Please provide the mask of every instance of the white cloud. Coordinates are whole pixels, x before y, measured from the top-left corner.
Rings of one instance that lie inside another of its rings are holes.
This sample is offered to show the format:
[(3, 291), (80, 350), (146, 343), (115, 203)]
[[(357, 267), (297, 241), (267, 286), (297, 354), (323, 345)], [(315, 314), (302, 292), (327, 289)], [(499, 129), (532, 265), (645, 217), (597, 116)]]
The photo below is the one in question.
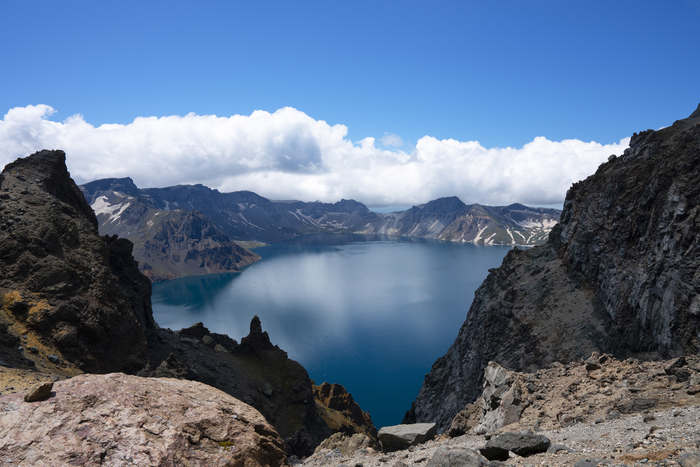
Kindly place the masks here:
[[(485, 148), (475, 141), (439, 140), (429, 136), (422, 137), (411, 152), (377, 148), (375, 138), (369, 137), (354, 143), (347, 138), (347, 127), (316, 120), (293, 108), (284, 108), (272, 113), (257, 111), (249, 116), (216, 117), (195, 115), (160, 117), (141, 117), (126, 125), (111, 124), (94, 127), (77, 114), (59, 123), (48, 119), (55, 111), (46, 105), (11, 108), (0, 123), (0, 166), (41, 149), (62, 149), (66, 152), (68, 168), (78, 183), (109, 177), (132, 177), (137, 185), (144, 188), (199, 183), (224, 191), (249, 190), (273, 199), (319, 200), (329, 202), (351, 198), (371, 206), (420, 204), (442, 196), (459, 196), (464, 202), (497, 205), (514, 203), (549, 205), (562, 203), (570, 184), (589, 176), (611, 154), (621, 154), (629, 142), (629, 138), (607, 145), (576, 140), (550, 141), (540, 136), (521, 148)], [(384, 147), (402, 142), (398, 136), (386, 133), (382, 140)]]
[(384, 146), (389, 147), (400, 147), (403, 145), (403, 141), (401, 137), (395, 134), (391, 133), (385, 132), (383, 137), (380, 140)]

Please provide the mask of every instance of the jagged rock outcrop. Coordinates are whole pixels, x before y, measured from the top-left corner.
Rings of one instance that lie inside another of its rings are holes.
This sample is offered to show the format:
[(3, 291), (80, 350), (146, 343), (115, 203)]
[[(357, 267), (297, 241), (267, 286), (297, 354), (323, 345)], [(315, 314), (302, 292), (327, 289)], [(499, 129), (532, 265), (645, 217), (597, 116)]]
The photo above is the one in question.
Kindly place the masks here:
[(178, 332), (160, 329), (156, 338), (150, 343), (149, 350), (151, 365), (150, 370), (141, 372), (142, 376), (168, 377), (200, 381), (219, 389), (256, 408), (273, 425), (284, 441), (288, 453), (301, 457), (311, 455), (318, 444), (331, 435), (331, 430), (317, 412), (312, 391), (312, 383), (305, 369), (298, 363), (288, 358), (287, 353), (271, 343), (267, 332), (263, 331), (260, 319), (256, 315), (251, 322), (249, 335), (241, 339), (240, 344), (225, 335), (212, 333), (200, 323)]
[(435, 362), (404, 422), (435, 421), (443, 431), (448, 428), (454, 415), (479, 396), (485, 367), (490, 360), (512, 370), (531, 372), (557, 361), (565, 363), (585, 358), (595, 351), (625, 357), (632, 355), (656, 358), (699, 353), (700, 347), (700, 117), (700, 107), (691, 116), (659, 131), (649, 130), (633, 136), (629, 147), (621, 157), (612, 156), (589, 178), (572, 186), (567, 195), (559, 226), (552, 230), (547, 244), (527, 251), (515, 249), (507, 254), (500, 268), (493, 269), (475, 294), (475, 298), (457, 338), (446, 354)]
[(325, 382), (320, 385), (313, 385), (313, 392), (318, 412), (334, 433), (340, 432), (350, 436), (354, 434), (362, 434), (368, 437), (372, 444), (377, 444), (377, 431), (372, 421), (369, 413), (364, 412), (342, 385), (336, 383), (332, 384)]
[[(139, 189), (130, 178), (97, 180), (84, 185), (80, 188), (97, 214), (101, 233), (129, 238), (136, 244), (135, 255), (140, 262), (152, 262), (143, 256), (141, 243), (152, 240), (162, 230), (161, 224), (176, 212), (194, 212), (203, 217), (224, 235), (236, 241), (252, 241), (273, 242), (311, 233), (352, 233), (403, 235), (482, 244), (536, 245), (544, 242), (549, 232), (559, 219), (560, 211), (554, 209), (526, 207), (520, 204), (496, 207), (475, 204), (467, 205), (456, 197), (440, 198), (404, 211), (385, 213), (372, 212), (363, 204), (353, 200), (343, 200), (333, 203), (269, 200), (249, 191), (222, 193), (200, 185), (183, 185), (174, 187)], [(170, 263), (157, 254), (158, 247), (150, 250), (166, 265)], [(180, 253), (170, 252), (167, 244), (163, 244), (165, 256)]]
[[(0, 331), (7, 346), (0, 346), (0, 358), (18, 367), (34, 364), (44, 369), (72, 366), (67, 371), (111, 372), (115, 371), (136, 372), (148, 364), (146, 339), (155, 329), (150, 307), (150, 283), (138, 271), (131, 255), (131, 245), (128, 241), (99, 237), (96, 217), (66, 170), (64, 152), (45, 150), (7, 165), (0, 176), (0, 295), (2, 299), (0, 315)], [(16, 346), (21, 335), (28, 336), (24, 347)], [(37, 352), (28, 352), (28, 347), (35, 347)]]
[(114, 373), (106, 375), (79, 375), (69, 380), (56, 383), (50, 398), (30, 403), (24, 402), (21, 394), (0, 395), (0, 462), (4, 465), (144, 465), (160, 466), (189, 465), (209, 465), (259, 467), (278, 467), (288, 465), (282, 440), (271, 425), (255, 409), (220, 391), (200, 383), (168, 379), (143, 378)]

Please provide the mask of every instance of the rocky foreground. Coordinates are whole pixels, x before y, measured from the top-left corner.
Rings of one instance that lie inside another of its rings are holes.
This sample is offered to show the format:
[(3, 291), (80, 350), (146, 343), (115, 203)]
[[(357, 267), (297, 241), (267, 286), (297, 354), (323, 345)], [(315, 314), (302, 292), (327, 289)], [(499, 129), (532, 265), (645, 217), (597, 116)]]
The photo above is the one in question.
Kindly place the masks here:
[[(484, 390), (479, 400), (471, 404), (454, 419), (449, 434), (405, 450), (385, 453), (366, 448), (355, 449), (350, 442), (321, 446), (314, 455), (303, 461), (304, 466), (361, 466), (365, 467), (426, 465), (431, 467), (501, 465), (533, 466), (537, 465), (586, 467), (600, 465), (665, 465), (700, 466), (700, 359), (696, 356), (683, 359), (644, 362), (633, 359), (619, 361), (606, 355), (595, 355), (587, 360), (566, 365), (555, 363), (551, 368), (529, 373), (510, 372), (492, 362), (486, 372)], [(504, 460), (495, 460), (499, 457), (483, 447), (496, 442), (505, 433), (525, 433), (524, 437), (540, 442), (543, 436), (548, 441), (531, 455), (519, 455), (506, 451)]]
[(560, 222), (551, 232), (547, 244), (527, 250), (515, 249), (506, 254), (501, 267), (492, 270), (479, 289), (455, 341), (446, 354), (434, 363), (404, 422), (437, 422), (441, 432), (448, 429), (454, 415), (480, 395), (484, 372), (489, 361), (495, 361), (512, 370), (532, 372), (556, 362), (576, 362), (595, 351), (612, 354), (618, 358), (663, 359), (685, 355), (697, 355), (700, 351), (700, 150), (700, 111), (700, 106), (691, 116), (659, 131), (648, 130), (633, 136), (628, 149), (620, 157), (613, 155), (590, 177), (573, 185), (567, 194)]
[(200, 383), (162, 378), (143, 378), (117, 373), (105, 375), (81, 375), (54, 384), (48, 397), (27, 403), (24, 394), (18, 393), (0, 397), (0, 462), (4, 465), (56, 466), (61, 465), (117, 465), (121, 466), (178, 465), (206, 465), (260, 467), (265, 466), (275, 467), (287, 464), (283, 440), (261, 414), (251, 407), (220, 391)]

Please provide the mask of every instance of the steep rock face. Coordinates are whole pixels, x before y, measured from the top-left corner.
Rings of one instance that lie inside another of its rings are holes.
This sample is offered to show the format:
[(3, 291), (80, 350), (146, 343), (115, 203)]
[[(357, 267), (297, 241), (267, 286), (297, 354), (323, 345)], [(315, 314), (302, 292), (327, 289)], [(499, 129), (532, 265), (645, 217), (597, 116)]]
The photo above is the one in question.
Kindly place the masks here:
[(53, 393), (48, 399), (30, 403), (24, 402), (21, 394), (0, 396), (0, 461), (5, 465), (146, 465), (161, 466), (184, 465), (207, 465), (261, 467), (276, 467), (288, 465), (281, 438), (257, 410), (220, 391), (200, 383), (167, 379), (142, 378), (116, 373), (107, 375), (81, 375), (55, 384)]
[(404, 422), (435, 421), (444, 431), (456, 413), (479, 396), (486, 362), (494, 361), (511, 370), (532, 371), (559, 362), (579, 360), (594, 351), (605, 352), (621, 357), (632, 355), (655, 358), (698, 353), (700, 346), (700, 308), (698, 304), (700, 289), (700, 208), (700, 108), (688, 118), (657, 132), (649, 130), (633, 137), (630, 147), (621, 157), (613, 157), (586, 180), (575, 184), (567, 194), (560, 225), (553, 229), (547, 244), (527, 251), (513, 250), (507, 254), (500, 268), (492, 270), (475, 294), (475, 298), (457, 338), (446, 354), (435, 362)]
[[(153, 333), (155, 328), (150, 309), (150, 283), (138, 273), (130, 253), (130, 242), (103, 238), (98, 235), (96, 217), (66, 170), (63, 151), (42, 151), (7, 165), (0, 179), (0, 294), (2, 298), (0, 320), (5, 336), (27, 335), (38, 351), (32, 354), (25, 348), (15, 351), (44, 368), (53, 368), (58, 361), (71, 363), (80, 370), (92, 372), (137, 371), (148, 363), (146, 337)], [(48, 359), (49, 355), (55, 355), (54, 362)]]
[(141, 272), (154, 282), (186, 276), (223, 272), (240, 272), (240, 268), (260, 259), (257, 255), (237, 245), (200, 212), (195, 210), (162, 210), (155, 207), (158, 203), (150, 196), (141, 192), (129, 178), (121, 179), (107, 179), (89, 183), (80, 188), (96, 213), (100, 232), (107, 235), (118, 235), (134, 243), (133, 254), (139, 265)]

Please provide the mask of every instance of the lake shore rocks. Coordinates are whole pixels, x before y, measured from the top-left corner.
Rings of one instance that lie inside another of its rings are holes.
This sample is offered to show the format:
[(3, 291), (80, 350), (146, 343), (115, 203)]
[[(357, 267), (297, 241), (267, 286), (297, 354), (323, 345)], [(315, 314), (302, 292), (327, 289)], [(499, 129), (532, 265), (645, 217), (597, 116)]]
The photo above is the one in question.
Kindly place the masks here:
[(260, 413), (251, 407), (216, 389), (200, 383), (169, 379), (142, 378), (118, 373), (103, 375), (81, 375), (55, 384), (55, 391), (48, 399), (29, 403), (23, 401), (20, 394), (0, 395), (0, 462), (9, 465), (221, 465), (256, 467), (279, 467), (288, 465), (282, 439)]

